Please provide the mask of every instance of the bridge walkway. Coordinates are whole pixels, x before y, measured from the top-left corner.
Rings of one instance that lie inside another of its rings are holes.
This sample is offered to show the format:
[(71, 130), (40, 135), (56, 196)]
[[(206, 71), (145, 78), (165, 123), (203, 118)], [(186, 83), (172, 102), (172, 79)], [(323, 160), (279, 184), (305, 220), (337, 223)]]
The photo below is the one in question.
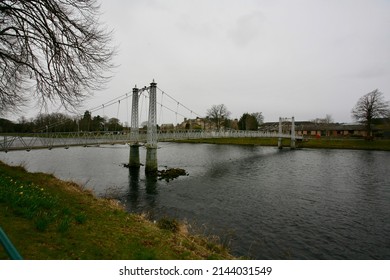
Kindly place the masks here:
[[(0, 151), (5, 152), (19, 150), (47, 149), (58, 148), (68, 148), (78, 146), (95, 146), (107, 144), (124, 144), (147, 143), (147, 133), (139, 132), (136, 140), (131, 133), (125, 133), (121, 131), (115, 131), (113, 132), (82, 132), (30, 133), (14, 135), (10, 134), (4, 134), (0, 135)], [(184, 139), (229, 138), (286, 138), (291, 139), (291, 134), (282, 134), (271, 132), (249, 131), (211, 131), (189, 130), (183, 131), (159, 131), (157, 134), (157, 141), (172, 141)], [(295, 136), (296, 141), (303, 138), (300, 136)]]

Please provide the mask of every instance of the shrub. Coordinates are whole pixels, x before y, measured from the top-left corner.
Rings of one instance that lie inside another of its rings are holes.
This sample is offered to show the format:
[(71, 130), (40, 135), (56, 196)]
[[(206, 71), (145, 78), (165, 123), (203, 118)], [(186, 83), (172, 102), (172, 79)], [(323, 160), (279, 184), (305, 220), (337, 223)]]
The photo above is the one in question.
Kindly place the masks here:
[(176, 219), (165, 217), (163, 217), (158, 221), (157, 226), (161, 229), (167, 230), (175, 233), (179, 231), (179, 223)]

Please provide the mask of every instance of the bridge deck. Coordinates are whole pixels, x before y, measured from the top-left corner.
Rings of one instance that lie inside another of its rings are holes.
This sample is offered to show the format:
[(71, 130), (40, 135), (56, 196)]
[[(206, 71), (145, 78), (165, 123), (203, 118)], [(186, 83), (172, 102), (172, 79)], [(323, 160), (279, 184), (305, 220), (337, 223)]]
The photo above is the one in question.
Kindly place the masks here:
[[(131, 133), (115, 132), (103, 133), (105, 132), (73, 132), (71, 133), (35, 133), (12, 135), (4, 134), (0, 136), (0, 151), (30, 150), (35, 149), (49, 149), (62, 147), (67, 148), (77, 146), (93, 146), (107, 144), (146, 143), (147, 136), (146, 133), (140, 133), (136, 139)], [(283, 134), (253, 131), (193, 131), (160, 131), (158, 134), (158, 141), (171, 141), (183, 139), (196, 139), (219, 138), (286, 138), (291, 139), (291, 134)], [(302, 136), (296, 136), (295, 139), (302, 139)]]

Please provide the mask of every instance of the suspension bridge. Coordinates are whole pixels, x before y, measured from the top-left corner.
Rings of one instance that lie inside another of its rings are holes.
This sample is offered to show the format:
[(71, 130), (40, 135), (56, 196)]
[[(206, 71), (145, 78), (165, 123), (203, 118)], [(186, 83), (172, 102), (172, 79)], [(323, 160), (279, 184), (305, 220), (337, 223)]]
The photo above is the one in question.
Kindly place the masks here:
[[(286, 138), (291, 140), (291, 148), (295, 148), (295, 141), (303, 138), (295, 135), (294, 117), (289, 119), (283, 118), (279, 118), (279, 132), (273, 132), (247, 131), (231, 130), (225, 131), (188, 130), (175, 129), (167, 130), (157, 129), (157, 105), (160, 105), (160, 118), (164, 109), (174, 114), (177, 122), (178, 115), (182, 117), (187, 118), (183, 114), (179, 112), (179, 106), (185, 109), (192, 115), (200, 116), (190, 109), (157, 87), (157, 83), (153, 81), (149, 87), (140, 88), (134, 87), (131, 94), (126, 94), (110, 101), (98, 107), (91, 109), (91, 112), (101, 109), (103, 110), (109, 106), (116, 104), (120, 105), (120, 102), (131, 97), (132, 101), (131, 108), (131, 125), (129, 130), (117, 131), (98, 131), (92, 132), (88, 131), (66, 132), (49, 132), (48, 125), (42, 132), (36, 133), (27, 133), (15, 135), (7, 134), (0, 135), (0, 151), (6, 152), (10, 151), (39, 149), (68, 148), (76, 146), (82, 146), (87, 147), (108, 144), (128, 144), (130, 147), (129, 166), (135, 168), (140, 168), (139, 147), (144, 145), (147, 149), (145, 167), (146, 173), (157, 171), (157, 143), (160, 141), (172, 141), (186, 139), (227, 138), (243, 138), (247, 137), (278, 138), (278, 147), (282, 148), (282, 139)], [(147, 130), (140, 130), (140, 121), (139, 123), (140, 108), (139, 103), (141, 96), (149, 99), (147, 126)], [(177, 107), (176, 110), (171, 107), (164, 105), (162, 101), (164, 95), (173, 100)], [(285, 121), (291, 122), (291, 131), (284, 132), (282, 128)], [(157, 100), (157, 88), (161, 92), (162, 96), (159, 103)]]

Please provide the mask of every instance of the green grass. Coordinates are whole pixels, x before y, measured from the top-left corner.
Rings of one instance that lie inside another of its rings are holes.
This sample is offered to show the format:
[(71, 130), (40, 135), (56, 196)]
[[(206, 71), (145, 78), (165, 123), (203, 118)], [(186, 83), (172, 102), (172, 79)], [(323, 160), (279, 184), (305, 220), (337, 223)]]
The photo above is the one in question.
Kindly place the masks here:
[(2, 186), (0, 189), (0, 203), (8, 205), (15, 215), (30, 220), (38, 231), (44, 231), (52, 224), (54, 224), (61, 219), (67, 218), (67, 216), (62, 214), (59, 205), (58, 197), (49, 193), (42, 187), (30, 182), (15, 180), (10, 176), (6, 176), (3, 174), (0, 178), (0, 185)]
[[(390, 151), (390, 140), (378, 140), (368, 141), (361, 139), (337, 138), (329, 139), (323, 138), (318, 139), (306, 139), (302, 142), (296, 141), (296, 148), (317, 148), (340, 149), (350, 149), (371, 150), (375, 150)], [(259, 146), (272, 146), (277, 147), (278, 142), (277, 138), (211, 138), (209, 139), (193, 139), (181, 140), (175, 141), (181, 143), (198, 143), (221, 144), (246, 145)], [(283, 139), (283, 147), (290, 147), (290, 139)]]
[(344, 139), (342, 138), (340, 139), (335, 138), (331, 139), (321, 138), (319, 139), (311, 139), (307, 141), (302, 142), (298, 147), (307, 148), (319, 148), (342, 149), (348, 149), (369, 150), (373, 150), (390, 151), (390, 140), (386, 139), (369, 141), (362, 139)]
[[(89, 191), (84, 190), (74, 183), (61, 181), (50, 175), (41, 173), (28, 173), (21, 167), (10, 167), (0, 162), (0, 225), (18, 250), (24, 259), (184, 259), (229, 259), (233, 258), (223, 246), (215, 244), (205, 237), (188, 235), (176, 221), (169, 219), (155, 224), (138, 215), (126, 213), (115, 201), (97, 198)], [(0, 245), (0, 260), (9, 258)]]

